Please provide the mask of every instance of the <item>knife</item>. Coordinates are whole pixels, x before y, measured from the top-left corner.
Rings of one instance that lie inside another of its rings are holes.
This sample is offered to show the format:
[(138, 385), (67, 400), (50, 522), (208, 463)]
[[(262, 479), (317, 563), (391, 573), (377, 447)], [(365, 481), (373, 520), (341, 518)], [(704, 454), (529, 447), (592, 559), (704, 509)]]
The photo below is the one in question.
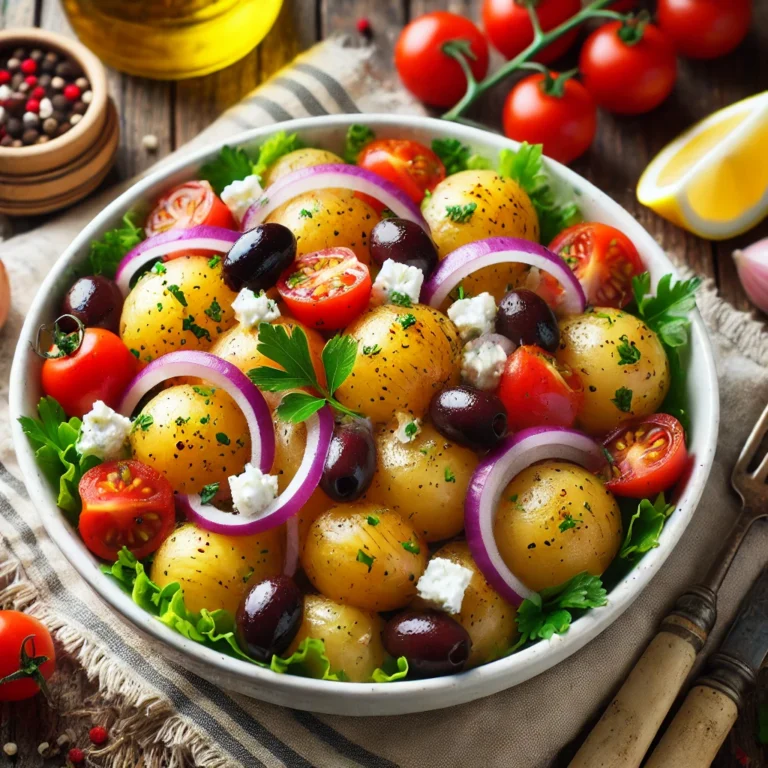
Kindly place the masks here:
[(758, 578), (740, 607), (739, 614), (718, 651), (710, 657), (705, 674), (697, 680), (680, 709), (646, 764), (644, 768), (705, 768), (711, 764), (734, 723), (743, 704), (744, 695), (755, 685), (757, 672), (768, 654), (768, 568)]

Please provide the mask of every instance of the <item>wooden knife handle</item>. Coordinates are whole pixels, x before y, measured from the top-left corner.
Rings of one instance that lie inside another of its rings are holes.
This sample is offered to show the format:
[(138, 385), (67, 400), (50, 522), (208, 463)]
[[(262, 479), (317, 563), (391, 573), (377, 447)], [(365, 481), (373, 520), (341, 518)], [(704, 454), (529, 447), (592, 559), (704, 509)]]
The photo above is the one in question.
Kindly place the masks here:
[(715, 594), (706, 587), (694, 586), (678, 600), (672, 612), (662, 623), (660, 630), (642, 655), (619, 691), (570, 764), (570, 768), (638, 768), (659, 728), (681, 689), (715, 621), (716, 615)]

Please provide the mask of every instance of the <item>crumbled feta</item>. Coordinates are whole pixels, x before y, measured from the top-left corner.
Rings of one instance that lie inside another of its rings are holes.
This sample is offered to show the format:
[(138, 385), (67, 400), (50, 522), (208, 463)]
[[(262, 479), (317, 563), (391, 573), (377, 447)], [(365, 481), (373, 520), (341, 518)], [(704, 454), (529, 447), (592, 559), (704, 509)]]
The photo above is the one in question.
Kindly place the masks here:
[(395, 438), (400, 442), (404, 444), (408, 443), (414, 440), (421, 431), (421, 420), (407, 413), (399, 412), (396, 417), (398, 422), (398, 426), (394, 434)]
[(461, 565), (444, 558), (435, 557), (430, 560), (426, 569), (417, 584), (417, 591), (420, 597), (449, 613), (456, 614), (460, 612), (465, 592), (471, 581), (473, 574), (472, 570)]
[(278, 488), (278, 480), (276, 476), (262, 473), (260, 469), (249, 463), (245, 465), (243, 474), (228, 477), (234, 507), (243, 517), (256, 518), (277, 498)]
[(447, 310), (448, 316), (456, 326), (463, 340), (466, 341), (476, 337), (493, 331), (497, 309), (494, 297), (489, 293), (485, 292), (473, 297), (455, 301)]
[(246, 328), (251, 328), (262, 322), (271, 322), (281, 316), (280, 310), (275, 301), (268, 298), (266, 294), (262, 292), (258, 295), (248, 288), (243, 288), (238, 294), (231, 306), (239, 323)]
[(392, 296), (396, 293), (407, 297), (411, 304), (418, 303), (424, 277), (424, 273), (416, 267), (397, 262), (388, 258), (384, 263), (373, 285), (371, 301), (376, 305), (392, 302)]
[(507, 358), (507, 353), (501, 345), (493, 341), (480, 340), (472, 345), (468, 345), (464, 348), (462, 362), (462, 378), (471, 385), (481, 390), (493, 390), (498, 386)]
[(79, 453), (84, 456), (93, 455), (105, 461), (121, 458), (133, 424), (130, 419), (117, 413), (102, 401), (97, 400), (90, 411), (83, 416), (82, 427), (76, 447)]
[(232, 182), (223, 190), (220, 196), (238, 222), (242, 219), (249, 207), (260, 197), (262, 190), (259, 177), (255, 175), (249, 175), (245, 179)]

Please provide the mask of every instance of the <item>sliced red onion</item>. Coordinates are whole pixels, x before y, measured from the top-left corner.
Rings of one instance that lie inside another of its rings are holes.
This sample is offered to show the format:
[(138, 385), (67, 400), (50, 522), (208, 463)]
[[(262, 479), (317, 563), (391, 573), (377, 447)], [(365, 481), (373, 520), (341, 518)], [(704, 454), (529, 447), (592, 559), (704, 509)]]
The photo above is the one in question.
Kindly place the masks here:
[(166, 354), (149, 363), (130, 383), (117, 410), (124, 416), (130, 416), (142, 397), (159, 384), (172, 378), (186, 376), (200, 378), (226, 391), (240, 408), (245, 416), (251, 439), (251, 464), (265, 473), (269, 472), (274, 460), (275, 446), (274, 429), (269, 408), (262, 394), (244, 373), (230, 363), (210, 353), (198, 351), (179, 351)]
[(115, 280), (125, 296), (129, 293), (132, 278), (139, 270), (150, 262), (159, 259), (167, 260), (172, 255), (183, 251), (196, 250), (218, 253), (227, 253), (242, 233), (221, 227), (202, 225), (184, 229), (172, 229), (146, 239), (126, 254), (117, 267)]
[(577, 314), (583, 312), (586, 306), (586, 297), (579, 281), (563, 259), (539, 244), (519, 238), (496, 237), (481, 240), (461, 246), (447, 255), (439, 264), (422, 289), (421, 300), (435, 308), (439, 308), (457, 286), (469, 275), (482, 268), (502, 263), (520, 263), (530, 265), (546, 272), (556, 279), (564, 290), (563, 300), (557, 309), (566, 314)]
[(242, 221), (242, 230), (246, 231), (263, 222), (269, 214), (283, 204), (300, 195), (321, 189), (338, 188), (347, 189), (366, 194), (376, 199), (389, 209), (395, 216), (415, 222), (429, 234), (429, 227), (421, 213), (420, 208), (403, 192), (396, 186), (379, 175), (358, 166), (342, 164), (326, 164), (300, 169), (281, 177), (267, 188), (259, 199), (249, 207)]
[(489, 582), (504, 599), (517, 606), (534, 592), (518, 579), (503, 561), (494, 537), (494, 523), (501, 496), (508, 483), (523, 470), (536, 462), (549, 459), (561, 459), (579, 464), (591, 471), (597, 471), (606, 464), (601, 445), (579, 431), (557, 427), (537, 427), (523, 430), (508, 438), (479, 464), (471, 479), (465, 502), (465, 528), (467, 541), (476, 563)]
[[(190, 520), (209, 531), (231, 535), (247, 535), (260, 533), (285, 523), (291, 523), (291, 519), (307, 502), (319, 484), (333, 433), (334, 421), (332, 413), (328, 405), (306, 420), (307, 438), (302, 461), (296, 473), (286, 488), (267, 508), (258, 518), (250, 519), (242, 515), (224, 512), (209, 504), (203, 505), (198, 494), (176, 495), (177, 504)], [(297, 530), (290, 524), (287, 529), (286, 558), (286, 569), (293, 567), (295, 572), (294, 562), (298, 557)]]

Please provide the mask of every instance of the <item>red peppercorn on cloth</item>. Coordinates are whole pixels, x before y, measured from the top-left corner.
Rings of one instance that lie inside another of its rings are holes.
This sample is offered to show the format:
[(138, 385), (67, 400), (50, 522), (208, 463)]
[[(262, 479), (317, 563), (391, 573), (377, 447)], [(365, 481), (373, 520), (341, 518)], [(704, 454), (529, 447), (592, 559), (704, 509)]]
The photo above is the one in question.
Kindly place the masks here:
[[(300, 698), (293, 709), (283, 709), (221, 689), (166, 659), (156, 645), (118, 619), (73, 570), (43, 529), (38, 515), (27, 496), (10, 443), (7, 411), (0, 433), (0, 561), (0, 606), (29, 610), (52, 628), (62, 658), (82, 666), (100, 693), (87, 705), (93, 719), (110, 723), (110, 741), (91, 755), (95, 765), (202, 766), (361, 768), (537, 768), (567, 759), (568, 745), (599, 712), (635, 661), (678, 594), (699, 577), (728, 530), (739, 506), (728, 488), (728, 475), (747, 433), (768, 400), (768, 338), (761, 325), (719, 300), (712, 288), (704, 286), (698, 301), (711, 335), (720, 371), (722, 423), (716, 462), (700, 507), (679, 545), (633, 605), (595, 640), (559, 665), (521, 685), (473, 703), (414, 715), (363, 718), (317, 715), (302, 711)], [(361, 111), (413, 112), (419, 108), (404, 93), (383, 91), (363, 55), (332, 42), (313, 49), (226, 114), (192, 143), (197, 145), (254, 127), (310, 114)], [(39, 229), (0, 244), (0, 252), (11, 278), (13, 301), (9, 322), (1, 334), (3, 409), (7, 409), (8, 371), (22, 320), (39, 283), (74, 235), (118, 190), (111, 190)], [(718, 643), (741, 598), (768, 557), (768, 529), (760, 523), (750, 533), (724, 585), (719, 602), (720, 617), (709, 647)], [(67, 687), (66, 670), (52, 679), (53, 689)]]

